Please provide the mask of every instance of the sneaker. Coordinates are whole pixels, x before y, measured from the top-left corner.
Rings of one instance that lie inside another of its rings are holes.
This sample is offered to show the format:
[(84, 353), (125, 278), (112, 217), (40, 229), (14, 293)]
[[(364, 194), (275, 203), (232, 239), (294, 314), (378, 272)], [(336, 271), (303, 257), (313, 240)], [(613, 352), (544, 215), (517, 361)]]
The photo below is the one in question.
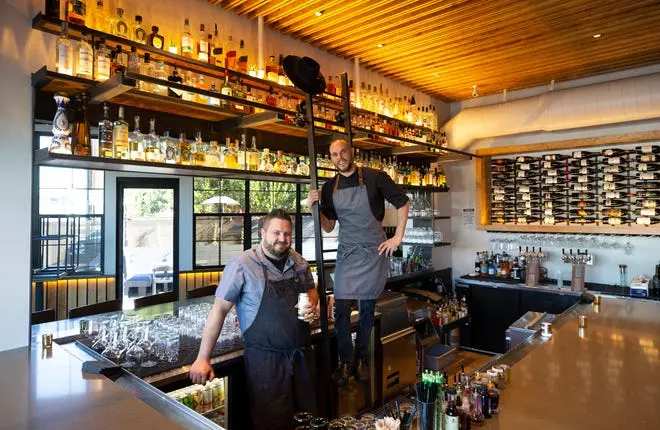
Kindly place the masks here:
[(345, 386), (348, 382), (351, 376), (355, 376), (355, 370), (354, 366), (349, 363), (340, 363), (339, 367), (333, 372), (332, 378), (336, 384), (340, 387)]
[(357, 368), (356, 372), (357, 376), (360, 381), (366, 381), (370, 380), (370, 369), (368, 363), (368, 361), (366, 360), (359, 359), (357, 364)]

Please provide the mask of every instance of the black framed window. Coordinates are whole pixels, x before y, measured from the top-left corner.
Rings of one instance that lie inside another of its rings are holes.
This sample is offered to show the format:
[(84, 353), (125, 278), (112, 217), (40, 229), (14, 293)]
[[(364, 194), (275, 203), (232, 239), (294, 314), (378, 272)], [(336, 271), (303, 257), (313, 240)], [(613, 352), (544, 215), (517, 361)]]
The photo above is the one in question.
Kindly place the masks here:
[[(36, 216), (33, 237), (35, 247), (32, 262), (33, 269), (44, 272), (99, 273), (103, 271), (103, 264), (104, 172), (94, 170), (39, 166), (34, 174), (37, 191), (35, 204), (39, 207)], [(48, 148), (52, 137), (48, 135), (37, 135), (39, 148)]]

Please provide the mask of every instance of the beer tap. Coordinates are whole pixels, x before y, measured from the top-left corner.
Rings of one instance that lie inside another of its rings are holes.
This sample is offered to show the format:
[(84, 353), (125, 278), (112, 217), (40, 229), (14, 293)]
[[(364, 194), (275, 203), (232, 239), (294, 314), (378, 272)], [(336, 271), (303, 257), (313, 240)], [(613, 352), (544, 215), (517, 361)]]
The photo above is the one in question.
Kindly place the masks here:
[(561, 258), (563, 262), (572, 264), (571, 291), (581, 292), (584, 291), (585, 274), (586, 270), (586, 264), (592, 260), (592, 255), (588, 254), (588, 250), (585, 249), (582, 253), (579, 248), (576, 255), (573, 254), (573, 250), (569, 248), (569, 252), (567, 255), (564, 248), (562, 250), (562, 256)]

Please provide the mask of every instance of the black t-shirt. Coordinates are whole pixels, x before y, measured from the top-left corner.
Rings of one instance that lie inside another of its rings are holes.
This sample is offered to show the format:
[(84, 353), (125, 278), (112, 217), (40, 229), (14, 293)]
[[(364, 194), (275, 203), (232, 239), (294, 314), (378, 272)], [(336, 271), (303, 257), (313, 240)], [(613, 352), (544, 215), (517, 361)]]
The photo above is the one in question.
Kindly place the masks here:
[(272, 258), (264, 253), (265, 257), (272, 263), (274, 264), (277, 269), (281, 272), (283, 272), (285, 266), (288, 259), (288, 255), (279, 260), (277, 259)]
[[(398, 209), (404, 206), (409, 200), (406, 194), (392, 180), (385, 172), (365, 167), (363, 167), (363, 180), (366, 187), (370, 207), (375, 218), (379, 221), (383, 221), (385, 210), (385, 205), (384, 201), (386, 200)], [(342, 189), (359, 186), (359, 180), (357, 168), (352, 175), (347, 177), (338, 174), (333, 178), (325, 183), (322, 188), (321, 199), (321, 211), (329, 220), (337, 220), (337, 216), (332, 198), (335, 181), (341, 176), (339, 180), (338, 189)]]

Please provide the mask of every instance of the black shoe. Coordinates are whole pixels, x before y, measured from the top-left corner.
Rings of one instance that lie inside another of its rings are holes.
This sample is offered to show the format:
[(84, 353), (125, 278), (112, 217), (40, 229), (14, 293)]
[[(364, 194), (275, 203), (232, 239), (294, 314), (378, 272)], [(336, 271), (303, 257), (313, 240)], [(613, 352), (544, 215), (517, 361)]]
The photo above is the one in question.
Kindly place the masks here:
[(370, 369), (367, 360), (359, 359), (357, 363), (357, 376), (360, 381), (366, 381), (370, 380)]
[(345, 386), (348, 382), (351, 376), (355, 376), (355, 369), (353, 365), (349, 363), (340, 363), (339, 367), (335, 371), (332, 376), (332, 378), (336, 384), (340, 387)]

